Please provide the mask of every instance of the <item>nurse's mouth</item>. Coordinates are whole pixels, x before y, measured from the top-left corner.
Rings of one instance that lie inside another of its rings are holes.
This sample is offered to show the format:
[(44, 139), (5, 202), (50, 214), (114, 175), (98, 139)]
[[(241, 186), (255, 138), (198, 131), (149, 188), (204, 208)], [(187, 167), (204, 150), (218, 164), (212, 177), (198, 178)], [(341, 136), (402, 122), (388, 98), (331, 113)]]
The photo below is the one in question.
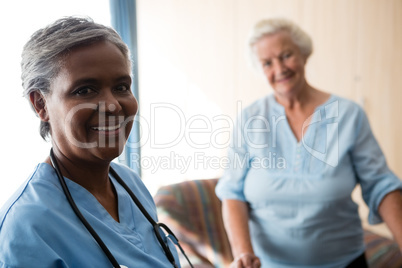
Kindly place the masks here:
[(91, 127), (91, 129), (101, 134), (108, 135), (114, 135), (119, 134), (119, 133), (121, 129), (121, 124), (116, 124), (118, 125), (100, 126), (95, 126)]
[(120, 123), (119, 125), (111, 126), (106, 126), (90, 127), (94, 130), (99, 131), (114, 131), (120, 128)]

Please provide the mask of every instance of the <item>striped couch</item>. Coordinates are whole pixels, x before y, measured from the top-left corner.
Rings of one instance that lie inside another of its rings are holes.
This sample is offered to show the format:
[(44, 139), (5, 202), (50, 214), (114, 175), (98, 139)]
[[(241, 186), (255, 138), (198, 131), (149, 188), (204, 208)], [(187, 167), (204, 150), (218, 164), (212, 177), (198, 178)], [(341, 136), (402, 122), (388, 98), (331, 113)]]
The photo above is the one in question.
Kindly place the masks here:
[[(216, 196), (214, 190), (218, 179), (209, 179), (207, 180), (194, 180), (166, 186), (160, 188), (154, 197), (155, 202), (158, 210), (159, 220), (169, 226), (176, 235), (185, 251), (196, 268), (197, 267), (201, 268), (208, 267), (228, 267), (233, 258), (231, 252), (230, 245), (223, 225), (220, 200)], [(387, 268), (398, 268), (402, 267), (402, 257), (398, 247), (394, 241), (365, 230), (366, 256), (370, 267)], [(182, 267), (186, 267), (186, 261), (182, 255), (181, 260)]]

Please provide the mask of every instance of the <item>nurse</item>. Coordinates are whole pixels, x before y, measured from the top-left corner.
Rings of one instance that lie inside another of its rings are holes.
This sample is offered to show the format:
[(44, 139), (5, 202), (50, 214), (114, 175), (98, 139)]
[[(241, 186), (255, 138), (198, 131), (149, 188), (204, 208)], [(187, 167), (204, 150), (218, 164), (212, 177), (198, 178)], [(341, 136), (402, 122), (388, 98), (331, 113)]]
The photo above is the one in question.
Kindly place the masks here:
[[(121, 153), (129, 135), (138, 106), (131, 90), (131, 66), (129, 50), (116, 32), (87, 18), (69, 17), (59, 20), (33, 34), (23, 49), (22, 58), (22, 82), (24, 93), (40, 121), (40, 135), (45, 139), (49, 138), (52, 144), (52, 160), (49, 156), (35, 167), (31, 175), (0, 211), (0, 267), (119, 267), (178, 267), (179, 263), (176, 250), (171, 241), (159, 233), (159, 229), (151, 224), (157, 221), (156, 209), (152, 197), (136, 173), (122, 165), (112, 162)], [(97, 242), (84, 223), (86, 220), (102, 241)], [(131, 191), (150, 218), (146, 217), (130, 195)], [(66, 197), (69, 193), (78, 210), (74, 210)], [(107, 247), (106, 252), (101, 246), (101, 242)], [(79, 219), (78, 214), (82, 215), (84, 220)]]

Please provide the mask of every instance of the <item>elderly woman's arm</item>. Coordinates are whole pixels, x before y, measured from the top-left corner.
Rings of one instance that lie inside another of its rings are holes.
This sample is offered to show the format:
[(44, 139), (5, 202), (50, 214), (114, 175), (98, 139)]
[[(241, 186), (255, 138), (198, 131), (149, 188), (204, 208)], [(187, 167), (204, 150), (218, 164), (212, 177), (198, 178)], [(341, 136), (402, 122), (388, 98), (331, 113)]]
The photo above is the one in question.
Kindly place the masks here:
[(235, 259), (230, 267), (243, 268), (259, 268), (261, 264), (259, 259), (254, 254), (251, 242), (248, 224), (249, 215), (248, 211), (248, 207), (246, 203), (239, 200), (235, 200), (227, 199), (223, 201), (223, 217), (226, 230), (228, 234), (229, 240), (231, 244), (233, 254)]
[(386, 195), (382, 201), (379, 206), (379, 213), (391, 231), (394, 237), (400, 248), (402, 253), (402, 197), (401, 192), (398, 190), (390, 193)]

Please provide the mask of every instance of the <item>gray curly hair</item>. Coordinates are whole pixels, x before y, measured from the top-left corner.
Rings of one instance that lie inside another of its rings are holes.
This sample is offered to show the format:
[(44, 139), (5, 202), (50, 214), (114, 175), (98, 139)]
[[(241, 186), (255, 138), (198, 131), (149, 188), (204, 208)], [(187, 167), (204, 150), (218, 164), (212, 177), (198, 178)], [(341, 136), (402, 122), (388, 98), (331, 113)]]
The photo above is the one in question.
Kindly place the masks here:
[(289, 33), (293, 42), (297, 45), (300, 50), (301, 54), (307, 58), (312, 54), (313, 50), (313, 45), (310, 36), (297, 25), (291, 21), (287, 19), (281, 18), (271, 18), (262, 20), (256, 23), (251, 32), (248, 41), (248, 53), (251, 60), (254, 66), (258, 66), (258, 61), (257, 57), (255, 53), (254, 45), (264, 37), (268, 35), (274, 34), (280, 31), (285, 31)]
[[(74, 48), (85, 46), (98, 42), (105, 41), (109, 41), (118, 47), (131, 66), (130, 53), (127, 46), (116, 31), (109, 27), (94, 22), (91, 18), (85, 17), (66, 17), (60, 19), (49, 25), (35, 32), (23, 48), (21, 64), (21, 76), (24, 96), (29, 99), (29, 95), (35, 91), (40, 91), (41, 94), (46, 95), (51, 91), (50, 87), (52, 80), (56, 77), (63, 66), (63, 57)], [(45, 140), (48, 136), (50, 131), (50, 124), (41, 120), (39, 129), (41, 137)], [(31, 108), (34, 108), (31, 102)]]

